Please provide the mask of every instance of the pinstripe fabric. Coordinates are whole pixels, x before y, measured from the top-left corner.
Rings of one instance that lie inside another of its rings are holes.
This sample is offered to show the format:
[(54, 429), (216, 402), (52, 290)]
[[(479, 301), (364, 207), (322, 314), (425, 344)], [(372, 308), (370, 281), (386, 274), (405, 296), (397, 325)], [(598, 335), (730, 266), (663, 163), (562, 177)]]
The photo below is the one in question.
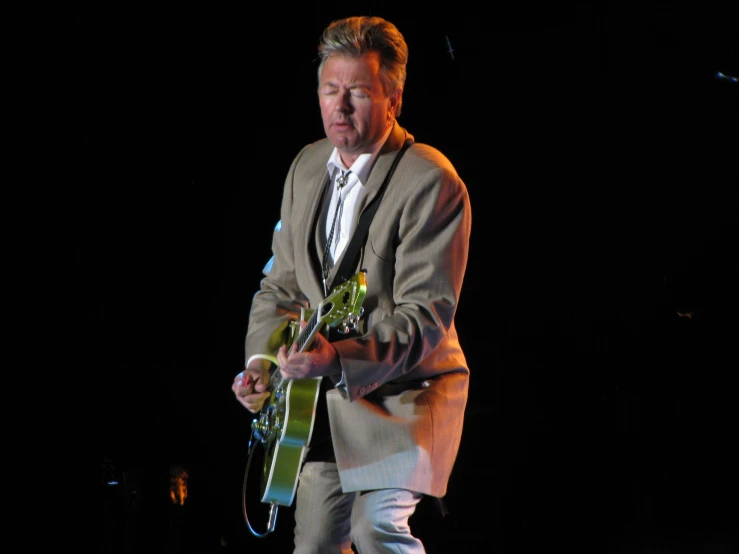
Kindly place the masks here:
[[(359, 336), (332, 342), (339, 355), (344, 377), (340, 387), (327, 394), (328, 412), (342, 487), (345, 492), (382, 488), (400, 488), (440, 497), (445, 494), (460, 443), (469, 382), (469, 368), (457, 336), (454, 318), (466, 267), (471, 219), (468, 191), (451, 164), (437, 149), (416, 142), (400, 161), (371, 224), (358, 268), (367, 270), (367, 291)], [(278, 345), (273, 330), (288, 319), (287, 311), (299, 312), (301, 306), (317, 306), (324, 298), (320, 270), (320, 241), (316, 238), (321, 191), (327, 180), (326, 162), (333, 148), (325, 138), (305, 147), (295, 158), (286, 178), (281, 211), (281, 226), (273, 232), (273, 262), (252, 302), (249, 328), (247, 333), (246, 356), (275, 352)], [(395, 156), (409, 134), (396, 123), (366, 183), (366, 194), (357, 208), (361, 211), (377, 192)]]
[(354, 495), (342, 495), (336, 464), (321, 462), (312, 462), (304, 465), (299, 478), (295, 509), (295, 549), (293, 554), (351, 554), (350, 521)]
[(323, 462), (306, 463), (301, 473), (295, 511), (295, 549), (293, 554), (350, 554), (352, 542), (360, 554), (374, 554), (380, 552), (391, 552), (399, 554), (425, 554), (423, 543), (411, 534), (409, 520), (422, 496), (418, 493), (400, 489), (383, 489), (360, 494), (342, 494), (338, 472), (335, 464)]

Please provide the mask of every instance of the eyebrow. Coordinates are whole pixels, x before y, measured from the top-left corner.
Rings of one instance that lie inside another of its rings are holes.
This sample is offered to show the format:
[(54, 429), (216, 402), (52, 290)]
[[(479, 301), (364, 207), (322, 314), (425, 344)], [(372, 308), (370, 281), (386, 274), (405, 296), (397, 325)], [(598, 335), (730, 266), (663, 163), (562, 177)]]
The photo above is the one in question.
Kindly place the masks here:
[[(354, 83), (347, 87), (349, 90), (361, 88), (367, 90), (371, 90), (372, 86), (365, 83)], [(327, 81), (320, 84), (320, 87), (325, 87), (340, 88), (340, 85), (332, 81)]]

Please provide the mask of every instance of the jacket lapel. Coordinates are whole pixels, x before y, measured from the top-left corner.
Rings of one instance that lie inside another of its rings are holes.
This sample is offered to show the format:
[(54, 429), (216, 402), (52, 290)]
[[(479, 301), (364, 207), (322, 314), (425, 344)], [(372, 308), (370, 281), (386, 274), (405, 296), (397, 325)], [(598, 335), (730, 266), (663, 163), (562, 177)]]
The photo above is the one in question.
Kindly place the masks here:
[(407, 138), (414, 138), (395, 122), (392, 130), (381, 150), (373, 167), (366, 185), (366, 193), (360, 203), (358, 214), (353, 226), (355, 229), (361, 214), (365, 208), (378, 193), (386, 176), (392, 165), (397, 153), (401, 148)]

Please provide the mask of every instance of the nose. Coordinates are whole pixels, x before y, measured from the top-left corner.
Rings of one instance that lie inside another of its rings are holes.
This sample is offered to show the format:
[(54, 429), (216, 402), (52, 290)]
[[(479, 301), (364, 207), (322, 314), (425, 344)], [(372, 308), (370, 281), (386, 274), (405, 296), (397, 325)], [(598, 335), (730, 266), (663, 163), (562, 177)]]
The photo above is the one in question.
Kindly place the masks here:
[(341, 112), (345, 112), (347, 113), (352, 111), (351, 98), (351, 92), (347, 89), (342, 91), (336, 95), (336, 99), (335, 110)]

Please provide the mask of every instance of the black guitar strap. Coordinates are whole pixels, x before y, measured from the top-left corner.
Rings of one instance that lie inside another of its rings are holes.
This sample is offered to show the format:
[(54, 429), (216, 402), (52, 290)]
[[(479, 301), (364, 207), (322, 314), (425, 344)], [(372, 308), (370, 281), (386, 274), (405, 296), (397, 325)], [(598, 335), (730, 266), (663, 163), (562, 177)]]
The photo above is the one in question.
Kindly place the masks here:
[(413, 141), (409, 138), (405, 142), (397, 154), (377, 194), (361, 214), (360, 219), (350, 241), (347, 246), (339, 268), (335, 275), (334, 279), (331, 286), (328, 290), (333, 290), (334, 286), (342, 283), (348, 280), (355, 272), (356, 265), (360, 248), (364, 244), (370, 223), (377, 209), (386, 189), (387, 185), (391, 178), (400, 160)]
[[(377, 209), (388, 183), (404, 153), (412, 143), (408, 138), (397, 154), (376, 196), (363, 212), (347, 247), (338, 270), (329, 290), (334, 290), (334, 283), (338, 285), (346, 281), (354, 275), (360, 248), (364, 244), (370, 223)], [(336, 461), (332, 445), (325, 400), (317, 404), (311, 440), (311, 445), (306, 455), (305, 461)], [(320, 386), (320, 396), (325, 397), (326, 392), (334, 387), (329, 378), (322, 378)], [(334, 331), (330, 327), (329, 332)]]

